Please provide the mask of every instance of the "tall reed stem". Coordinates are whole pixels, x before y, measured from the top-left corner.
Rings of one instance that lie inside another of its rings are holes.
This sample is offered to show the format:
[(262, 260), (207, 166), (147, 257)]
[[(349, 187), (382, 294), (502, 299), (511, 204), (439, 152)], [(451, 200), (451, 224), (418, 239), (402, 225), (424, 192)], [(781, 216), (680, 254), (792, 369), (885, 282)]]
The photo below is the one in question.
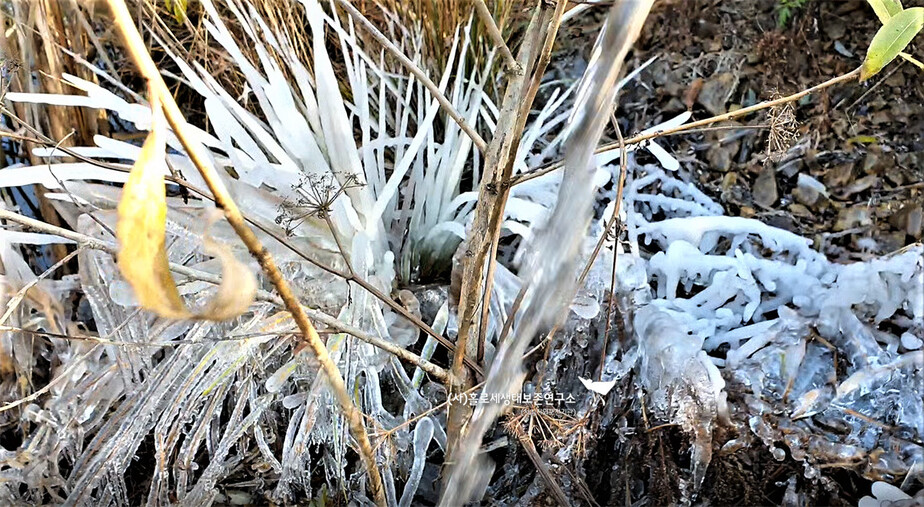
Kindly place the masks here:
[(370, 479), (370, 487), (376, 504), (382, 506), (386, 505), (383, 483), (375, 461), (373, 450), (364, 425), (362, 413), (355, 407), (338, 368), (331, 358), (325, 345), (268, 251), (249, 227), (215, 170), (200, 153), (201, 148), (191, 142), (186, 130), (188, 126), (183, 115), (166, 85), (150, 55), (141, 36), (132, 19), (124, 0), (107, 0), (116, 23), (125, 41), (126, 48), (142, 74), (148, 81), (153, 93), (158, 94), (166, 117), (175, 134), (215, 198), (216, 206), (223, 210), (226, 219), (259, 264), (279, 294), (307, 343), (315, 355), (329, 382), (334, 395), (348, 423), (350, 431), (358, 446), (358, 450)]

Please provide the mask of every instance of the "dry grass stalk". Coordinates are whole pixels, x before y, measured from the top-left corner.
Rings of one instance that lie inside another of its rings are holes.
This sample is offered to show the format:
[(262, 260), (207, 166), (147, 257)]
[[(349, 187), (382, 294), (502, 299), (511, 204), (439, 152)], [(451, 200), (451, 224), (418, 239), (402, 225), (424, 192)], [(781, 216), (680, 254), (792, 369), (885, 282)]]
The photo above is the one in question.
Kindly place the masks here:
[[(701, 120), (685, 124), (678, 127), (666, 130), (637, 135), (624, 140), (624, 145), (629, 146), (665, 136), (678, 134), (703, 128), (719, 122), (726, 121), (751, 114), (761, 110), (780, 106), (784, 104), (794, 102), (808, 95), (834, 85), (858, 79), (861, 70), (859, 67), (850, 72), (833, 78), (812, 87), (788, 96), (759, 103), (751, 106)], [(508, 185), (516, 185), (539, 177), (562, 168), (564, 164), (560, 161), (536, 170), (520, 174), (510, 180)], [(594, 153), (601, 153), (620, 148), (620, 143), (616, 142), (598, 146)]]
[[(87, 43), (94, 35), (87, 32), (81, 21), (83, 13), (76, 0), (43, 0), (31, 2), (11, 2), (13, 17), (8, 17), (0, 10), (0, 24), (6, 35), (0, 38), (0, 51), (5, 59), (29, 63), (29, 71), (10, 73), (9, 83), (2, 83), (11, 91), (57, 93), (66, 93), (60, 80), (63, 73), (69, 73), (95, 83), (95, 77), (89, 70), (70, 59), (63, 60), (60, 48), (64, 47), (81, 56), (87, 56)], [(93, 112), (74, 108), (17, 103), (14, 107), (18, 115), (48, 135), (68, 146), (91, 143), (93, 136), (99, 133), (100, 117)], [(61, 219), (46, 197), (44, 188), (36, 187), (35, 191), (39, 212), (48, 223), (61, 226)], [(42, 164), (43, 160), (32, 155), (33, 144), (27, 142), (24, 146), (25, 157), (34, 165)], [(67, 249), (63, 244), (51, 245), (53, 257), (58, 261), (68, 254)]]
[[(394, 355), (403, 361), (419, 367), (435, 378), (449, 383), (449, 375), (446, 370), (422, 358), (416, 354), (379, 338), (356, 327), (343, 322), (334, 317), (315, 309), (304, 308), (308, 317), (322, 323), (330, 329), (348, 334)], [(6, 210), (0, 209), (0, 219), (17, 223), (31, 229), (51, 234), (72, 240), (82, 247), (104, 251), (113, 255), (118, 255), (117, 245), (112, 243), (93, 238), (89, 236), (49, 224)], [(221, 281), (219, 276), (179, 264), (171, 263), (170, 270), (187, 278), (218, 285)], [(256, 299), (284, 307), (284, 303), (280, 297), (271, 293), (259, 290), (256, 295)]]
[(795, 115), (795, 108), (792, 102), (788, 102), (771, 108), (769, 112), (769, 129), (766, 153), (766, 160), (772, 162), (778, 162), (787, 152), (798, 135), (797, 131), (798, 125)]
[[(402, 24), (421, 34), (423, 38), (424, 50), (423, 58), (429, 68), (443, 68), (449, 53), (452, 38), (458, 27), (464, 25), (470, 18), (472, 5), (471, 0), (415, 0), (408, 2), (397, 0), (383, 0), (381, 3), (385, 10), (396, 14)], [(524, 2), (507, 0), (498, 0), (485, 5), (492, 20), (497, 27), (502, 39), (515, 31), (515, 16), (527, 6)], [(483, 62), (497, 44), (495, 40), (484, 36), (481, 25), (474, 24), (472, 28), (472, 50), (475, 62)], [(357, 3), (357, 8), (372, 20), (383, 16), (382, 11), (376, 2), (367, 0)]]
[(363, 421), (363, 416), (354, 404), (338, 368), (331, 358), (325, 344), (320, 337), (269, 253), (247, 224), (215, 170), (200, 154), (199, 147), (193, 144), (187, 134), (188, 125), (147, 50), (143, 39), (135, 26), (124, 0), (108, 0), (115, 19), (125, 40), (126, 47), (144, 77), (148, 79), (152, 92), (160, 95), (165, 115), (170, 125), (215, 198), (216, 205), (223, 210), (226, 219), (261, 266), (279, 294), (321, 366), (347, 422), (370, 480), (370, 487), (375, 503), (384, 507), (386, 503), (383, 483)]
[(487, 148), (486, 142), (459, 113), (439, 90), (436, 84), (413, 62), (352, 5), (347, 0), (336, 0), (337, 4), (342, 8), (367, 31), (371, 34), (373, 38), (383, 46), (412, 74), (423, 84), (446, 112), (472, 140), (474, 145), (483, 153)]
[(515, 72), (522, 72), (505, 41), (503, 36), (484, 0), (473, 0), (479, 17), (484, 25), (489, 35), (501, 52), (509, 69)]
[[(522, 131), (518, 129), (524, 122), (529, 109), (531, 83), (540, 78), (545, 68), (540, 65), (545, 44), (550, 29), (557, 29), (557, 24), (551, 21), (563, 11), (557, 5), (549, 6), (542, 4), (535, 12), (518, 55), (518, 64), (527, 71), (521, 74), (510, 74), (495, 133), (485, 157), (485, 173), (481, 181), (475, 214), (463, 259), (463, 272), (461, 294), (458, 311), (459, 321), (458, 338), (451, 372), (454, 377), (462, 380), (462, 390), (472, 385), (471, 376), (464, 367), (464, 359), (478, 358), (479, 341), (477, 333), (480, 329), (476, 319), (485, 284), (483, 276), (488, 259), (494, 259), (503, 216), (503, 211), (509, 192), (509, 187), (503, 183), (509, 180), (512, 173), (514, 159)], [(460, 437), (463, 425), (472, 413), (472, 408), (464, 404), (450, 404), (447, 435), (450, 453)]]

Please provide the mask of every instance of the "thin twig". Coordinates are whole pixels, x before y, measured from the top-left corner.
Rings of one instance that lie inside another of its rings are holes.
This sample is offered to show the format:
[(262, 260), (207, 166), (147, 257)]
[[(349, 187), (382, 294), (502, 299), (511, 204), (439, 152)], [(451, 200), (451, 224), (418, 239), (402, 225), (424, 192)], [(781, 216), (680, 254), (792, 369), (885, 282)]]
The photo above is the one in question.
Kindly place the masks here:
[[(896, 65), (894, 65), (890, 72), (883, 77), (876, 83), (867, 90), (849, 106), (845, 109), (849, 110), (853, 108), (871, 93), (877, 89), (893, 75), (901, 69), (904, 62), (904, 60), (900, 60)], [(835, 105), (834, 109), (838, 109), (843, 100)]]
[[(0, 406), (0, 413), (17, 407), (23, 404), (28, 403), (36, 399), (40, 396), (48, 392), (57, 385), (63, 381), (70, 379), (73, 372), (83, 361), (95, 354), (97, 349), (100, 345), (96, 344), (85, 353), (71, 360), (65, 370), (46, 384), (46, 385), (29, 395), (9, 403)], [(136, 310), (131, 314), (125, 320), (114, 328), (107, 336), (113, 336), (120, 330), (135, 316), (140, 313), (140, 310)]]
[[(417, 366), (432, 376), (444, 382), (450, 382), (449, 372), (417, 355), (394, 344), (341, 321), (337, 318), (315, 309), (302, 307), (308, 316), (330, 328), (348, 334), (394, 355), (404, 361)], [(9, 220), (38, 231), (56, 235), (73, 241), (81, 246), (106, 252), (116, 256), (119, 250), (115, 244), (76, 232), (51, 225), (4, 209), (0, 209), (0, 219)], [(217, 285), (221, 283), (220, 276), (173, 263), (169, 265), (171, 271), (191, 279)], [(283, 299), (274, 294), (261, 290), (256, 293), (256, 299), (273, 304), (280, 307), (284, 307)]]
[(42, 280), (49, 276), (56, 270), (67, 263), (81, 251), (80, 246), (78, 248), (61, 259), (47, 269), (41, 274), (33, 280), (24, 285), (14, 296), (7, 301), (6, 305), (6, 309), (0, 320), (0, 326), (3, 326), (24, 298), (28, 291)]
[(484, 154), (488, 144), (465, 120), (440, 91), (437, 85), (396, 46), (353, 6), (346, 0), (335, 0), (344, 10), (370, 33), (374, 39), (391, 52), (403, 66), (421, 82), (447, 113), (472, 140), (475, 146)]
[(516, 73), (520, 73), (524, 71), (515, 58), (505, 42), (502, 34), (484, 0), (473, 0), (478, 15), (482, 22), (485, 26), (489, 35), (500, 50), (504, 58), (509, 69)]
[[(661, 137), (683, 133), (721, 121), (725, 121), (750, 114), (757, 111), (777, 106), (798, 100), (805, 96), (836, 84), (852, 80), (859, 76), (860, 69), (858, 68), (848, 73), (838, 76), (815, 86), (788, 96), (773, 100), (767, 101), (720, 115), (686, 124), (670, 129), (638, 135), (625, 140), (624, 145), (630, 146)], [(509, 180), (509, 185), (517, 185), (555, 171), (563, 167), (563, 163), (559, 161), (542, 168), (517, 175)], [(601, 145), (593, 152), (597, 154), (610, 151), (619, 148), (619, 142)]]
[(276, 289), (319, 362), (347, 422), (370, 480), (370, 488), (374, 499), (379, 506), (386, 505), (384, 488), (371, 445), (360, 412), (356, 407), (337, 366), (331, 358), (329, 352), (268, 251), (247, 224), (214, 168), (201, 156), (200, 147), (194, 144), (187, 135), (188, 125), (145, 45), (144, 41), (134, 23), (124, 0), (108, 0), (114, 19), (124, 38), (126, 48), (142, 74), (148, 81), (152, 91), (159, 96), (163, 111), (176, 136), (180, 141), (192, 162), (200, 173), (215, 198), (216, 206), (223, 210), (226, 219), (261, 266)]
[(552, 493), (552, 495), (559, 504), (566, 507), (571, 504), (547, 466), (540, 456), (531, 438), (526, 434), (517, 435), (517, 439), (536, 468), (538, 473), (545, 481)]
[[(326, 272), (357, 284), (391, 309), (433, 338), (450, 352), (455, 351), (455, 346), (418, 317), (412, 314), (369, 282), (355, 273), (344, 273), (312, 257), (296, 247), (283, 236), (244, 213), (243, 216), (246, 222), (272, 238), (299, 257)], [(56, 142), (14, 116), (11, 111), (0, 105), (0, 110), (14, 118), (25, 128), (38, 137), (30, 137), (0, 129), (0, 136), (55, 147)], [(118, 164), (107, 163), (84, 156), (66, 147), (62, 146), (57, 149), (78, 160), (103, 168), (126, 173), (130, 172), (130, 167)], [(165, 179), (202, 198), (214, 202), (215, 198), (207, 192), (176, 176), (165, 176)], [(473, 360), (465, 357), (465, 364), (483, 378), (483, 369)]]
[[(385, 440), (399, 430), (422, 419), (427, 416), (444, 408), (450, 404), (448, 400), (412, 417), (392, 428), (381, 432), (381, 437), (378, 433), (374, 434), (380, 439), (376, 446), (380, 446)], [(458, 396), (467, 395), (483, 387), (485, 382), (481, 382), (460, 393)]]
[[(612, 315), (615, 299), (615, 290), (619, 240), (620, 240), (618, 228), (614, 238), (613, 259), (611, 273), (611, 282), (608, 301), (599, 369), (597, 377), (601, 382), (607, 353), (607, 347)], [(628, 168), (627, 153), (622, 133), (614, 113), (611, 117), (611, 121), (614, 127), (620, 143), (621, 156), (620, 163), (620, 174), (618, 182), (613, 214), (610, 220), (613, 221), (618, 220)]]
[[(169, 341), (153, 342), (134, 342), (108, 339), (90, 335), (80, 335), (57, 333), (45, 331), (38, 331), (15, 326), (0, 325), (0, 331), (22, 333), (45, 338), (72, 341), (90, 342), (128, 348), (164, 348), (190, 345), (197, 346), (212, 346), (218, 343), (227, 342), (238, 342), (267, 337), (278, 337), (291, 336), (297, 334), (290, 331), (245, 333), (237, 335), (230, 335), (215, 337), (205, 336), (199, 340), (175, 339)], [(328, 330), (319, 330), (319, 334), (333, 334), (340, 331)]]

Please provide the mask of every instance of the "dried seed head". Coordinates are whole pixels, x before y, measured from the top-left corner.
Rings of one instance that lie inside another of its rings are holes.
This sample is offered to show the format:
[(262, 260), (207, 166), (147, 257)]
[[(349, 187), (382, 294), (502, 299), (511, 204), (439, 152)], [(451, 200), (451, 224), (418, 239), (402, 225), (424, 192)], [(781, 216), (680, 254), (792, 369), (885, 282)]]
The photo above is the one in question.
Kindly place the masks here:
[(364, 185), (355, 174), (337, 174), (332, 172), (324, 174), (312, 174), (304, 176), (298, 184), (292, 186), (298, 197), (294, 200), (286, 200), (281, 203), (278, 209), (278, 214), (275, 220), (278, 225), (285, 225), (287, 234), (291, 235), (297, 227), (310, 217), (324, 219), (329, 216), (334, 202), (348, 189), (360, 187)]
[[(792, 102), (788, 102), (774, 107), (769, 110), (769, 130), (766, 155), (766, 160), (772, 162), (777, 162), (783, 157), (797, 137), (798, 122), (795, 116), (795, 108)], [(780, 97), (778, 93), (774, 93), (773, 100)]]

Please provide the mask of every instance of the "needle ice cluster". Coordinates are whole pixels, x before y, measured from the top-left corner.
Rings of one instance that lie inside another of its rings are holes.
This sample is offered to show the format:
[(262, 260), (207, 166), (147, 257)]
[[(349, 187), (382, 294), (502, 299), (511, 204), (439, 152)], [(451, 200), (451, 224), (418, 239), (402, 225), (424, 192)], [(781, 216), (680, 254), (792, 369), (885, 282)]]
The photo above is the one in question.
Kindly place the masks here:
[[(691, 185), (656, 167), (648, 166), (626, 187), (625, 200), (633, 265), (645, 268), (651, 289), (650, 302), (637, 310), (635, 322), (641, 353), (641, 377), (652, 396), (652, 405), (693, 434), (694, 479), (698, 485), (711, 451), (711, 425), (723, 413), (725, 381), (745, 385), (749, 433), (786, 456), (774, 442), (786, 442), (793, 458), (806, 461), (808, 475), (816, 474), (819, 463), (872, 458), (864, 471), (894, 478), (924, 459), (924, 451), (918, 443), (924, 433), (924, 411), (918, 387), (924, 382), (924, 355), (919, 346), (924, 328), (924, 250), (919, 244), (884, 257), (851, 264), (836, 264), (812, 248), (809, 241), (791, 232), (766, 225), (758, 220), (723, 216), (721, 207)], [(832, 434), (816, 421), (830, 424), (835, 420), (842, 433)]]

